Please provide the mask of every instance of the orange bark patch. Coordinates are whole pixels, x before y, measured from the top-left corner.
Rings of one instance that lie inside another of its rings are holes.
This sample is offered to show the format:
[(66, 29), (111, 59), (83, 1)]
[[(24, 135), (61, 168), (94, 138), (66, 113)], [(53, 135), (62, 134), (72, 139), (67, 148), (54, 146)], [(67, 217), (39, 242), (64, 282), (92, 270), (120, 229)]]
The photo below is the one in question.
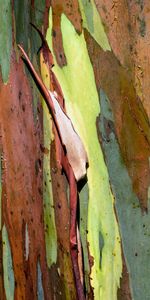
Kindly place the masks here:
[(149, 15), (150, 9), (149, 4), (149, 0), (131, 1), (103, 0), (101, 1), (95, 0), (96, 5), (99, 12), (105, 25), (110, 44), (115, 55), (124, 67), (129, 67), (132, 72), (133, 84), (138, 95), (140, 99), (149, 118), (150, 118), (149, 92), (150, 78), (149, 80), (150, 58), (150, 45), (149, 41), (150, 37), (150, 20)]
[(95, 0), (95, 3), (101, 17), (105, 26), (105, 30), (107, 34), (111, 47), (115, 55), (121, 63), (123, 65), (127, 66), (131, 65), (130, 48), (130, 28), (129, 17), (128, 6), (126, 2), (127, 1), (106, 0), (98, 1), (100, 0)]

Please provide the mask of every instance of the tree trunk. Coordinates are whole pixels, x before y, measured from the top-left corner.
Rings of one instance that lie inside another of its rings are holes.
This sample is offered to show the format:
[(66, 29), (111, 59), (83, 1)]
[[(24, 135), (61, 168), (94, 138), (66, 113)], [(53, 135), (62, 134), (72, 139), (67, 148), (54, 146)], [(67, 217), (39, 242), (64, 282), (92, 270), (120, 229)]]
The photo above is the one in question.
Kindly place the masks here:
[[(60, 299), (131, 300), (150, 300), (149, 280), (150, 276), (149, 256), (150, 252), (149, 188), (150, 184), (149, 160), (150, 154), (150, 132), (149, 121), (150, 115), (149, 94), (149, 19), (150, 5), (148, 0), (127, 1), (95, 0), (36, 0), (28, 1), (6, 0), (0, 2), (0, 64), (1, 68), (0, 81), (0, 150), (1, 158), (0, 179), (0, 299), (5, 300), (35, 299), (42, 300)], [(68, 153), (63, 144), (51, 111), (46, 103), (44, 95), (27, 62), (21, 55), (18, 44), (22, 46), (46, 87), (53, 92), (57, 92), (61, 102), (61, 107), (70, 119), (73, 127), (83, 144), (88, 157), (87, 176), (77, 182), (68, 157)], [(43, 44), (39, 34), (30, 23), (36, 26), (43, 33)], [(60, 151), (68, 165), (61, 165)], [(73, 225), (75, 232), (75, 243), (71, 241)], [(53, 58), (54, 65), (51, 70), (49, 57)], [(77, 211), (74, 200), (78, 200)]]

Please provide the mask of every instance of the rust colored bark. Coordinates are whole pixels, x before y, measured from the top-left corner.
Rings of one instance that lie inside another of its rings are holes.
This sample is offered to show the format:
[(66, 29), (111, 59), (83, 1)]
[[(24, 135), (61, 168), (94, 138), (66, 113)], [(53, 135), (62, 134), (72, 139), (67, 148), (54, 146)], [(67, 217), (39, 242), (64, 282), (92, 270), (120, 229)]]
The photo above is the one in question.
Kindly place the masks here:
[[(45, 295), (45, 299), (52, 299), (50, 294), (51, 288), (50, 280), (46, 261), (44, 232), (42, 198), (41, 195), (42, 185), (41, 154), (39, 144), (39, 135), (40, 125), (35, 128), (34, 123), (32, 109), (32, 100), (31, 91), (25, 75), (23, 71), (23, 64), (21, 60), (17, 63), (15, 59), (15, 54), (12, 54), (11, 70), (8, 84), (1, 87), (0, 94), (1, 99), (0, 114), (3, 150), (3, 163), (4, 167), (3, 174), (3, 180), (5, 191), (2, 195), (3, 217), (3, 222), (6, 226), (11, 247), (15, 280), (15, 299), (37, 299), (37, 260), (39, 259), (43, 276), (43, 286)], [(26, 224), (28, 228), (29, 242), (29, 254), (26, 258), (25, 228)]]

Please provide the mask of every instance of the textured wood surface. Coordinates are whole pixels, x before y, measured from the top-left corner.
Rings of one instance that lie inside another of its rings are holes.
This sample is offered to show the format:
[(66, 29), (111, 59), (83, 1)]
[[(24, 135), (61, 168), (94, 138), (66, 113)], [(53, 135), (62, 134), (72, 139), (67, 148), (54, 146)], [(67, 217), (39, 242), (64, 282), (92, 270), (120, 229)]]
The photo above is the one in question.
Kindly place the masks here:
[(0, 4), (0, 65), (1, 69), (0, 80), (0, 152), (1, 156), (0, 177), (0, 300), (40, 299), (77, 299), (77, 293), (71, 258), (69, 235), (70, 221), (69, 187), (66, 176), (59, 167), (56, 136), (49, 112), (35, 83), (17, 47), (18, 43), (22, 45), (47, 87), (52, 85), (47, 66), (39, 51), (41, 44), (41, 39), (29, 22), (37, 26), (45, 36), (54, 56), (54, 72), (62, 88), (67, 112), (76, 130), (81, 137), (89, 157), (89, 167), (86, 180), (78, 184), (78, 195), (80, 202), (78, 206), (78, 217), (79, 266), (86, 298), (99, 300), (150, 300), (149, 280), (150, 276), (149, 256), (150, 251), (149, 189), (150, 183), (149, 161), (150, 153), (150, 111), (149, 96), (150, 44), (149, 40), (150, 30), (150, 0), (125, 1), (109, 0), (51, 0), (15, 1), (7, 0)]

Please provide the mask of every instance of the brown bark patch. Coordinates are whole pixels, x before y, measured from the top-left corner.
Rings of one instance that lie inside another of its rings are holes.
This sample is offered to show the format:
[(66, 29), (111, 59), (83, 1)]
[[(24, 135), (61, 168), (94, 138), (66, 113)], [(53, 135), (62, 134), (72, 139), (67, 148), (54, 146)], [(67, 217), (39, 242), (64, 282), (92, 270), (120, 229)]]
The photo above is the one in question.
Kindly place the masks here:
[(129, 275), (126, 265), (123, 253), (122, 255), (123, 261), (123, 269), (122, 273), (123, 275), (120, 281), (120, 289), (119, 287), (118, 292), (117, 296), (118, 296), (117, 300), (132, 300), (131, 293), (129, 287)]

